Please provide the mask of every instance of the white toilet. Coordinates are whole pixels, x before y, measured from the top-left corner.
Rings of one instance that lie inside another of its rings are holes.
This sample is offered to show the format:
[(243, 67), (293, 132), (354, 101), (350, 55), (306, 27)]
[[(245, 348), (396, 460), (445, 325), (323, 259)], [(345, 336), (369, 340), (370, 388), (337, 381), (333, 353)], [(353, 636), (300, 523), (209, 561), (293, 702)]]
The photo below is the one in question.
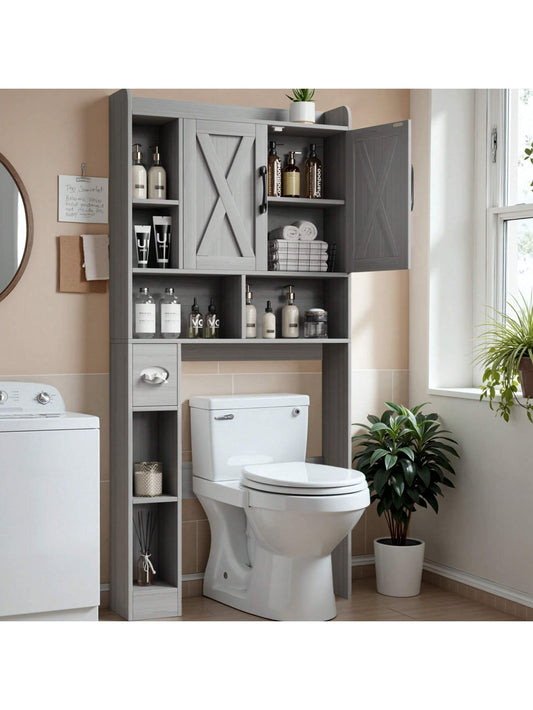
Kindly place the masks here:
[(306, 395), (280, 394), (261, 395), (199, 396), (190, 398), (193, 470), (193, 490), (205, 509), (211, 527), (211, 547), (203, 585), (204, 595), (254, 615), (276, 620), (327, 620), (336, 616), (332, 573), (331, 552), (356, 524), (370, 501), (365, 476), (359, 471), (305, 462), (309, 399)]

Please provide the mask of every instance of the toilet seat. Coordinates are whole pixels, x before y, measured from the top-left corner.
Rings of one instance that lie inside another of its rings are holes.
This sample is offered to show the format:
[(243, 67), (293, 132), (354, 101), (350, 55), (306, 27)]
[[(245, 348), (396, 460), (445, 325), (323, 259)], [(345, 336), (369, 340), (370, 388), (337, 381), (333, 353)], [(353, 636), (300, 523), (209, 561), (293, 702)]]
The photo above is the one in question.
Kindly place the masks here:
[(288, 496), (326, 496), (345, 495), (355, 493), (367, 488), (366, 478), (361, 472), (351, 469), (337, 467), (320, 464), (313, 464), (300, 461), (266, 464), (248, 465), (243, 468), (241, 483), (244, 487), (254, 490), (280, 494)]

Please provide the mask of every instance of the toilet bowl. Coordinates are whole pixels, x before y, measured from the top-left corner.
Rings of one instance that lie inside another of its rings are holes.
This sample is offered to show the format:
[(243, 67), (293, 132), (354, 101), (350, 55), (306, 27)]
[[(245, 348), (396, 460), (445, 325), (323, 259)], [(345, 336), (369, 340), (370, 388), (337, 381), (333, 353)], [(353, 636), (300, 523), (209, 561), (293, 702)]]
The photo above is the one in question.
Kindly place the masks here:
[[(206, 512), (211, 528), (211, 548), (204, 577), (203, 594), (208, 597), (255, 615), (276, 620), (327, 620), (336, 616), (331, 557), (332, 551), (357, 523), (370, 501), (366, 480), (363, 474), (352, 469), (304, 462), (307, 427), (308, 398), (300, 395), (260, 395), (255, 400), (251, 397), (191, 398), (191, 425), (193, 445), (193, 490)], [(276, 460), (278, 452), (291, 453), (295, 454), (293, 460)], [(259, 430), (253, 429), (259, 422), (263, 427)], [(273, 428), (265, 433), (264, 426)]]

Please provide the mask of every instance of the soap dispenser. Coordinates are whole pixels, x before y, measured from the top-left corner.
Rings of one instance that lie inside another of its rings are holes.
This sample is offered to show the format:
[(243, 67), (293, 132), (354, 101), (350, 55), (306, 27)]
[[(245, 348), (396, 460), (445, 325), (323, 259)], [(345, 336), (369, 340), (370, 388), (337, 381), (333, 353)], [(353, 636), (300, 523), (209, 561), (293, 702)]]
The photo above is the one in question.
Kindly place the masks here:
[(142, 160), (141, 145), (137, 143), (132, 146), (134, 147), (132, 158), (133, 162), (132, 169), (132, 199), (146, 199), (147, 195), (147, 175), (145, 167), (142, 164)]
[(208, 308), (208, 312), (205, 317), (204, 334), (204, 338), (209, 338), (210, 339), (219, 337), (220, 320), (216, 312), (216, 308), (212, 297), (210, 304)]
[(252, 293), (249, 285), (247, 283), (246, 288), (246, 295), (245, 318), (245, 338), (256, 338), (257, 330), (257, 315), (255, 306), (252, 303)]
[(160, 156), (158, 146), (156, 146), (153, 155), (153, 163), (148, 172), (148, 199), (166, 199), (166, 172), (160, 163)]
[(282, 338), (299, 338), (299, 311), (297, 307), (294, 303), (295, 297), (293, 285), (288, 285), (284, 287), (288, 289), (287, 298), (287, 305), (284, 306), (282, 310)]
[(203, 330), (204, 326), (202, 314), (200, 313), (196, 298), (194, 298), (194, 302), (189, 315), (189, 320), (188, 337), (192, 339), (201, 338), (203, 337)]
[(276, 319), (271, 305), (271, 301), (267, 301), (267, 305), (263, 316), (262, 325), (262, 337), (266, 339), (276, 339)]

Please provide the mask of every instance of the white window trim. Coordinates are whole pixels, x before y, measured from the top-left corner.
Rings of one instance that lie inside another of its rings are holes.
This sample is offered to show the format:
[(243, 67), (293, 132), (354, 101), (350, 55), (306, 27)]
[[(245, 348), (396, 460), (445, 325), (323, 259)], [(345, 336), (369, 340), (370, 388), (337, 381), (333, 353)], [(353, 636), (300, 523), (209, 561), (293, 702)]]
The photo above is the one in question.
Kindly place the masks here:
[[(504, 206), (505, 174), (505, 128), (507, 106), (505, 90), (475, 90), (475, 122), (473, 135), (475, 163), (474, 170), (474, 205), (472, 267), (473, 298), (472, 303), (473, 340), (477, 340), (478, 324), (484, 323), (492, 308), (500, 311), (504, 309), (502, 284), (504, 260), (502, 235), (505, 221), (510, 218), (533, 217), (533, 203), (520, 205)], [(482, 367), (472, 364), (472, 387), (428, 387), (428, 394), (433, 395), (480, 400), (481, 388), (475, 384), (482, 382)], [(491, 135), (495, 128), (497, 132), (496, 162), (492, 162)]]

